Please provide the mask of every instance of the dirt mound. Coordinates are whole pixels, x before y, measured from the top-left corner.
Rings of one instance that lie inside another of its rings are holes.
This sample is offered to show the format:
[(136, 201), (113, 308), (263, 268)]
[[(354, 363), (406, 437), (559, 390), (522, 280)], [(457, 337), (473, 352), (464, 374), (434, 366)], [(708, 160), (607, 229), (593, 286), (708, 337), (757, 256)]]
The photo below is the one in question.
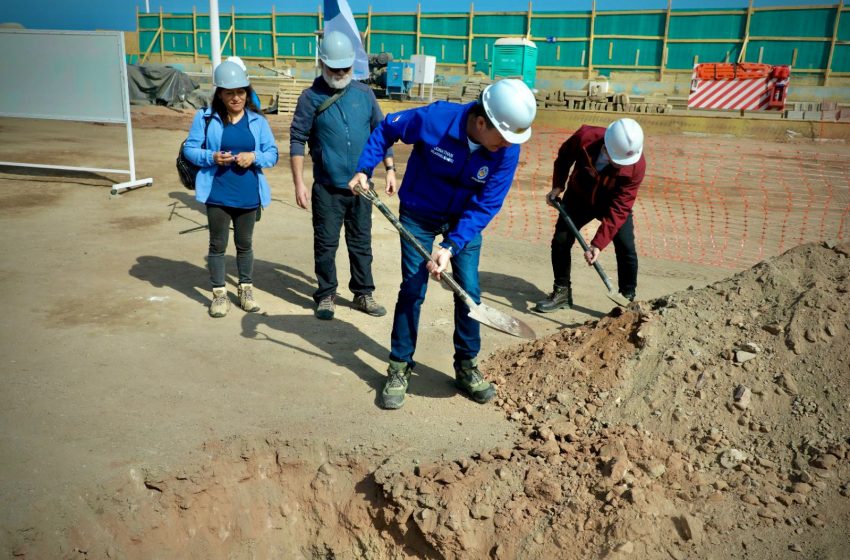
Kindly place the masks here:
[(524, 434), (513, 446), (399, 470), (388, 458), (388, 448), (358, 448), (343, 454), (316, 443), (287, 441), (277, 435), (260, 441), (235, 441), (208, 445), (192, 469), (170, 472), (133, 472), (132, 477), (87, 499), (87, 513), (55, 548), (49, 537), (31, 532), (22, 536), (12, 554), (24, 557), (153, 557), (165, 554), (175, 557), (386, 558), (750, 558), (846, 558), (850, 538), (850, 244), (835, 246), (804, 245), (717, 284), (614, 310), (605, 318), (492, 355), (483, 366), (498, 373), (499, 394), (496, 403)]
[(715, 285), (618, 310), (597, 322), (494, 355), (484, 366), (491, 372), (502, 371), (498, 404), (513, 421), (520, 422), (527, 437), (511, 448), (486, 450), (470, 458), (424, 466), (407, 473), (379, 472), (375, 475), (391, 505), (382, 511), (382, 522), (422, 537), (430, 546), (419, 553), (436, 557), (551, 558), (635, 557), (646, 558), (746, 557), (750, 558), (801, 557), (844, 558), (850, 544), (850, 399), (850, 243), (835, 247), (805, 245)]

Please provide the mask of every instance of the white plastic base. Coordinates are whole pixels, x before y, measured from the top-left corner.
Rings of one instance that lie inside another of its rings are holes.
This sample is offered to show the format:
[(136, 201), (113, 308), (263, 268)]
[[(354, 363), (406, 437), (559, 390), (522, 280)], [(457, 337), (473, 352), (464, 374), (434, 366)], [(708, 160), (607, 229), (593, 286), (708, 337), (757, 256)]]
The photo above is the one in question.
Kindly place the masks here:
[(112, 195), (119, 194), (137, 188), (147, 186), (151, 186), (153, 181), (152, 177), (133, 181), (125, 182), (116, 184), (112, 186), (111, 193)]

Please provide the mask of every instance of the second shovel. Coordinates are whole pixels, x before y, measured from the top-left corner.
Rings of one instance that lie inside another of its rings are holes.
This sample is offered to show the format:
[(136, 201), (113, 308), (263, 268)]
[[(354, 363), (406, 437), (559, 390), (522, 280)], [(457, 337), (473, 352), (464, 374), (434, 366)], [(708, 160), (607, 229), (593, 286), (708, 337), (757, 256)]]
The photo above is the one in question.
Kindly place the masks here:
[[(630, 301), (614, 289), (609, 278), (598, 261), (592, 264), (608, 290), (607, 297), (619, 305), (625, 307), (629, 305)], [(558, 199), (549, 198), (553, 205), (558, 211), (572, 233), (578, 241), (585, 253), (589, 250), (589, 246)]]

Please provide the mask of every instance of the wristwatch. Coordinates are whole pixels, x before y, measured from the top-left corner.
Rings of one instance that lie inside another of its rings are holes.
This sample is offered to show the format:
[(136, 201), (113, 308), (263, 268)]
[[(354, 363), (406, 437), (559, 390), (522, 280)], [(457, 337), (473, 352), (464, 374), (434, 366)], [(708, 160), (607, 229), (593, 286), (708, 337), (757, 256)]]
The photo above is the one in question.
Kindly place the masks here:
[(391, 166), (386, 166), (385, 169), (386, 172), (395, 171), (395, 166), (393, 165), (389, 165)]

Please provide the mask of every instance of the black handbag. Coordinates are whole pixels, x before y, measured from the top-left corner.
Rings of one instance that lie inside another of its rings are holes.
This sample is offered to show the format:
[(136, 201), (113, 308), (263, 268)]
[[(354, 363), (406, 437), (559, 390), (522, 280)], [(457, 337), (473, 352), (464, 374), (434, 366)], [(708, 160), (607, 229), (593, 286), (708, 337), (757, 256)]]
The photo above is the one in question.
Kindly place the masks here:
[[(184, 187), (190, 190), (194, 190), (196, 177), (200, 168), (185, 157), (183, 150), (186, 140), (184, 140), (180, 146), (176, 162), (176, 167), (180, 181)], [(201, 150), (206, 148), (207, 132), (212, 116), (212, 112), (209, 115), (204, 117), (205, 122), (204, 133), (204, 140), (201, 146)]]

